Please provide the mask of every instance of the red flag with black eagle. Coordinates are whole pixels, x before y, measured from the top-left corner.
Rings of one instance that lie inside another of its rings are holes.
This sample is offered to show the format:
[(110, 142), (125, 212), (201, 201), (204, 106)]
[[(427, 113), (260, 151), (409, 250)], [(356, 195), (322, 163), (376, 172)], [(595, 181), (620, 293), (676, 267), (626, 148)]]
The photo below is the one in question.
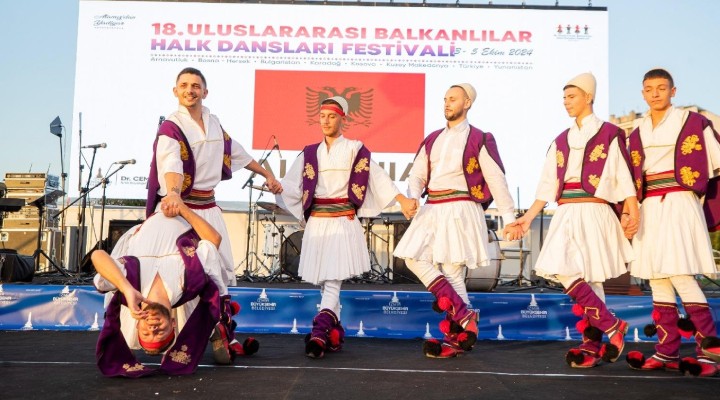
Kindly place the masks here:
[(323, 140), (319, 125), (320, 103), (328, 97), (343, 96), (348, 102), (347, 121), (343, 129), (344, 137), (360, 140), (374, 153), (414, 153), (424, 137), (425, 75), (417, 73), (385, 73), (257, 70), (255, 76), (254, 124), (252, 148), (263, 149), (272, 135), (276, 136), (282, 150), (301, 150), (304, 146)]

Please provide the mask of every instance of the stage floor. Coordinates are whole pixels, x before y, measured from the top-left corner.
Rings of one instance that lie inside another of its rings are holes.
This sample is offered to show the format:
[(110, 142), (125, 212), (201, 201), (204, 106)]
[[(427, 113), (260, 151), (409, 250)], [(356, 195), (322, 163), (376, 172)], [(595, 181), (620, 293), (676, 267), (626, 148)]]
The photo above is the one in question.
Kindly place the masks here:
[[(234, 366), (213, 366), (211, 352), (207, 351), (196, 374), (179, 377), (157, 376), (135, 380), (102, 377), (94, 363), (94, 347), (99, 332), (0, 331), (0, 392), (3, 399), (50, 399), (81, 398), (85, 399), (170, 398), (313, 399), (522, 399), (544, 400), (571, 399), (711, 399), (717, 396), (718, 378), (695, 378), (669, 372), (642, 372), (629, 369), (623, 360), (586, 370), (572, 369), (564, 363), (564, 354), (575, 342), (480, 341), (473, 351), (457, 358), (442, 360), (424, 358), (421, 352), (422, 341), (348, 337), (343, 352), (328, 355), (319, 361), (303, 356), (303, 337), (290, 335), (256, 335), (261, 350), (253, 356), (236, 360)], [(638, 350), (651, 354), (652, 343), (628, 343), (625, 351)], [(682, 347), (682, 355), (691, 355), (694, 346), (687, 344)], [(157, 362), (157, 358), (142, 359)]]

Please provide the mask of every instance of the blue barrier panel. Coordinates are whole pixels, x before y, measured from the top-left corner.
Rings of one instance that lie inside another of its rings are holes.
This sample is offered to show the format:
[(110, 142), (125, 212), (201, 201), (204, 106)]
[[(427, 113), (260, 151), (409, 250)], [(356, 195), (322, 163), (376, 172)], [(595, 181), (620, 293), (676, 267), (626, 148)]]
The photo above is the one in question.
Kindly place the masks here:
[[(573, 303), (567, 295), (552, 293), (482, 293), (469, 293), (472, 307), (480, 313), (480, 338), (488, 340), (580, 340), (580, 335), (574, 327), (578, 319), (571, 311)], [(97, 330), (103, 326), (103, 296), (91, 286), (17, 285), (0, 285), (0, 330)], [(437, 325), (444, 317), (431, 310), (433, 295), (423, 291), (363, 290), (343, 290), (341, 294), (342, 307), (340, 317), (348, 336), (411, 339), (415, 338), (442, 337)], [(313, 318), (319, 310), (320, 292), (316, 289), (278, 289), (258, 286), (257, 288), (230, 288), (230, 294), (241, 306), (241, 311), (235, 318), (238, 323), (237, 332), (250, 333), (306, 334), (311, 330)], [(607, 296), (607, 303), (610, 309), (630, 325), (630, 340), (655, 341), (642, 335), (644, 326), (651, 322), (652, 301), (649, 296)], [(710, 298), (710, 302), (717, 324), (720, 299)]]

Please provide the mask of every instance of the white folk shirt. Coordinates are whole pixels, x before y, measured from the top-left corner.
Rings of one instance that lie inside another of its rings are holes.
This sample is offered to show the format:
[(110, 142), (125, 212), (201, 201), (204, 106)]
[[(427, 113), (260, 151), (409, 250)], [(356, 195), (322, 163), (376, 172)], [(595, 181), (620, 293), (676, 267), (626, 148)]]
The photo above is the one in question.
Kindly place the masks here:
[[(209, 108), (202, 107), (202, 117), (205, 131), (193, 120), (185, 106), (179, 106), (177, 111), (170, 115), (167, 119), (177, 124), (180, 128), (189, 142), (195, 161), (195, 178), (193, 188), (199, 190), (213, 190), (221, 180), (224, 146), (222, 129), (218, 117), (210, 113)], [(157, 193), (162, 196), (168, 194), (164, 177), (166, 173), (171, 172), (182, 175), (183, 171), (179, 143), (175, 140), (163, 135), (159, 137), (157, 145), (156, 158), (160, 188)], [(233, 172), (246, 167), (253, 159), (237, 141), (233, 140), (231, 147), (231, 168)]]
[[(652, 174), (674, 170), (675, 148), (679, 134), (689, 114), (686, 110), (679, 109), (671, 106), (666, 112), (662, 120), (653, 129), (652, 120), (649, 112), (635, 124), (640, 128), (640, 135), (646, 157), (643, 168), (645, 173)], [(720, 145), (715, 138), (711, 128), (707, 127), (703, 132), (708, 156), (709, 176), (713, 177), (719, 175), (715, 172), (720, 166)]]
[[(433, 191), (448, 190), (469, 191), (463, 171), (463, 154), (470, 130), (470, 126), (467, 119), (453, 127), (445, 129), (434, 142), (430, 156), (431, 179), (428, 189)], [(499, 212), (505, 224), (515, 221), (513, 200), (508, 188), (504, 173), (488, 153), (484, 145), (479, 154), (479, 163), (484, 177), (489, 187)], [(427, 154), (423, 147), (419, 152), (412, 166), (408, 180), (408, 194), (410, 198), (419, 199), (425, 187), (427, 178)]]
[[(147, 298), (156, 275), (159, 275), (166, 291), (171, 305), (176, 303), (183, 294), (185, 266), (176, 244), (177, 238), (192, 228), (182, 217), (167, 218), (160, 212), (149, 217), (132, 235), (128, 240), (128, 247), (127, 254), (138, 258), (140, 265), (140, 292)], [(213, 243), (201, 239), (194, 255), (200, 259), (206, 273), (218, 287), (220, 294), (227, 294), (227, 287), (222, 278), (219, 254)], [(137, 349), (139, 345), (137, 341), (136, 321), (131, 315), (127, 307), (123, 306), (121, 310), (121, 329), (130, 347)], [(178, 332), (181, 330), (198, 301), (190, 301), (177, 312)], [(117, 290), (112, 284), (97, 273), (94, 278), (95, 287), (102, 292), (112, 292)], [(124, 264), (115, 262), (123, 275), (127, 275)]]
[[(612, 203), (616, 203), (636, 195), (633, 179), (619, 148), (619, 140), (614, 140), (607, 151), (607, 157), (602, 175), (594, 196)], [(579, 128), (574, 121), (568, 133), (568, 142), (570, 150), (567, 162), (567, 167), (564, 182), (580, 182), (581, 178), (585, 148), (587, 143), (599, 130), (603, 123), (594, 113), (582, 118), (582, 128)], [(556, 145), (554, 140), (547, 154), (539, 184), (536, 193), (536, 199), (550, 203), (555, 201), (558, 187), (557, 176)]]

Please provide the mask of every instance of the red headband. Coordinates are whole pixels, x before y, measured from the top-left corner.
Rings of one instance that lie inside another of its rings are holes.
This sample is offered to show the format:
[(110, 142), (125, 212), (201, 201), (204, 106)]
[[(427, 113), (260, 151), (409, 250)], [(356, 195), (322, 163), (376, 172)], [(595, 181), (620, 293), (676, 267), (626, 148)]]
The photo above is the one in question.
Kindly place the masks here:
[(325, 104), (321, 105), (321, 110), (329, 110), (334, 112), (342, 116), (345, 116), (345, 114), (341, 108), (334, 104)]
[(138, 336), (139, 343), (143, 349), (150, 350), (157, 350), (162, 349), (174, 340), (175, 336), (174, 329), (169, 336), (164, 340), (156, 342), (147, 342), (143, 340)]

